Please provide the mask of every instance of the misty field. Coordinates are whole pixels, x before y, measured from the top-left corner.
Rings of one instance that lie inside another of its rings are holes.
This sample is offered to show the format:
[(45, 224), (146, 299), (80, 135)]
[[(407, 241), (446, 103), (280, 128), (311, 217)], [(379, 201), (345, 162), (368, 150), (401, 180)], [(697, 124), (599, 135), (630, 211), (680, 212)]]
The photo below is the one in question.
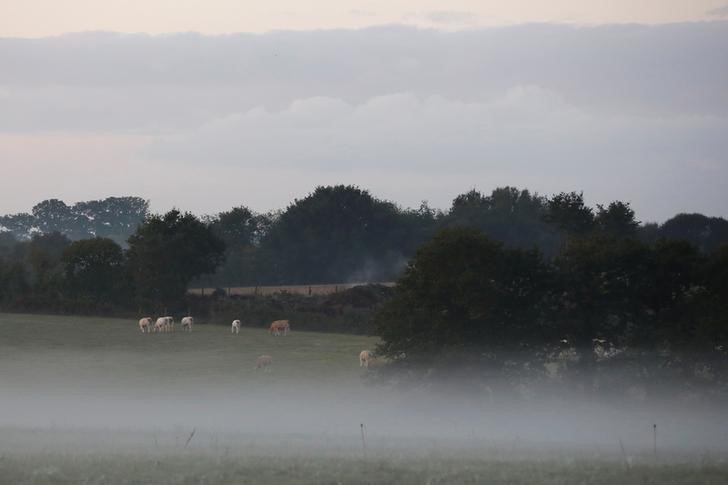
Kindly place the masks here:
[[(359, 350), (375, 346), (376, 338), (295, 331), (286, 337), (271, 337), (265, 330), (244, 328), (234, 336), (226, 326), (197, 325), (192, 333), (141, 334), (133, 320), (0, 314), (0, 483), (432, 483), (597, 483), (728, 483), (728, 434), (724, 410), (628, 406), (619, 410), (599, 403), (503, 402), (472, 394), (444, 394), (422, 389), (395, 390), (369, 384), (357, 360)], [(255, 357), (264, 353), (273, 356), (273, 365), (267, 371), (254, 370)], [(658, 456), (653, 453), (652, 422), (660, 423)]]

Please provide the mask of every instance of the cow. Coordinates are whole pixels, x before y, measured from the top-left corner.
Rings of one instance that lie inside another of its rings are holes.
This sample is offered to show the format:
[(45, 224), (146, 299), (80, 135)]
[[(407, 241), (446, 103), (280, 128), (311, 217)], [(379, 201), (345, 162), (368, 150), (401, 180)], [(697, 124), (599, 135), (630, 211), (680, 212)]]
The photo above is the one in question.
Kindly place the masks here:
[(363, 367), (368, 368), (375, 358), (373, 353), (371, 351), (367, 350), (362, 350), (359, 355), (360, 368), (361, 367)]
[(194, 320), (192, 316), (187, 316), (182, 318), (181, 323), (181, 327), (183, 331), (185, 330), (189, 332), (191, 332), (194, 324)]
[(151, 332), (152, 328), (152, 319), (149, 317), (145, 317), (140, 319), (138, 323), (139, 325), (140, 331), (143, 333), (147, 333)]
[(237, 320), (237, 319), (233, 321), (231, 327), (231, 333), (234, 334), (239, 334), (241, 324), (240, 320)]
[(260, 355), (256, 360), (255, 369), (265, 369), (272, 364), (272, 356), (268, 355), (263, 354), (265, 355)]
[(170, 316), (163, 317), (158, 317), (153, 327), (153, 332), (169, 332), (173, 330), (174, 319)]
[(281, 331), (285, 337), (290, 330), (289, 320), (276, 320), (271, 323), (269, 328), (269, 332), (276, 336), (281, 335)]

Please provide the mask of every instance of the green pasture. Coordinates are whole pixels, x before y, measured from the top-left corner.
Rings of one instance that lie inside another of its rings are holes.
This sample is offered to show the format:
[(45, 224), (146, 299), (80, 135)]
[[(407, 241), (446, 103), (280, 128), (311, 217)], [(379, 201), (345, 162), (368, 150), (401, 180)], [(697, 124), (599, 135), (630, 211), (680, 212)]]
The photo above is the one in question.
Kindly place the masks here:
[[(344, 382), (356, 385), (361, 379), (362, 371), (359, 367), (358, 355), (361, 350), (374, 348), (377, 338), (358, 336), (296, 331), (295, 321), (291, 322), (292, 332), (287, 336), (272, 336), (264, 329), (242, 328), (239, 334), (232, 335), (228, 326), (197, 324), (191, 333), (181, 332), (178, 323), (173, 333), (141, 334), (136, 321), (111, 318), (0, 314), (0, 377), (6, 385), (31, 385), (39, 380), (50, 384), (63, 380), (82, 386), (87, 381), (95, 386), (133, 385), (142, 387), (181, 386), (194, 389), (196, 384), (235, 387), (252, 380), (261, 383), (314, 377), (323, 384)], [(254, 370), (255, 360), (261, 353), (273, 356), (273, 365), (265, 372)], [(98, 376), (105, 376), (100, 383)]]

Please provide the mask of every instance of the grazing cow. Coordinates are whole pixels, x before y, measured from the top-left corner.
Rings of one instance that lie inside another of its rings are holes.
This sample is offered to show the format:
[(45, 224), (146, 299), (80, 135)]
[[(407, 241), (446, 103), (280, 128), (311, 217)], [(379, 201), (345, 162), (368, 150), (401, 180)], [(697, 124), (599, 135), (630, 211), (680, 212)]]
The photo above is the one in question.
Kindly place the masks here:
[(159, 317), (155, 322), (154, 327), (153, 325), (153, 330), (155, 333), (160, 332), (160, 333), (166, 331), (167, 324), (167, 320), (166, 317)]
[(276, 320), (271, 323), (269, 328), (269, 332), (276, 336), (281, 335), (281, 331), (285, 337), (290, 330), (289, 320)]
[(151, 332), (152, 328), (152, 319), (149, 317), (144, 317), (139, 320), (139, 327), (141, 332), (143, 333), (147, 333)]
[(231, 329), (231, 333), (235, 334), (239, 334), (241, 324), (240, 320), (235, 319), (232, 323)]
[(191, 332), (194, 324), (194, 320), (192, 316), (187, 316), (181, 319), (181, 327), (183, 331), (185, 330), (189, 332)]
[(269, 355), (259, 355), (261, 356), (257, 357), (256, 362), (255, 369), (264, 369), (271, 365), (273, 360), (271, 356)]
[(359, 357), (360, 367), (363, 367), (368, 368), (370, 364), (374, 359), (374, 355), (371, 351), (367, 350), (364, 350), (360, 352)]

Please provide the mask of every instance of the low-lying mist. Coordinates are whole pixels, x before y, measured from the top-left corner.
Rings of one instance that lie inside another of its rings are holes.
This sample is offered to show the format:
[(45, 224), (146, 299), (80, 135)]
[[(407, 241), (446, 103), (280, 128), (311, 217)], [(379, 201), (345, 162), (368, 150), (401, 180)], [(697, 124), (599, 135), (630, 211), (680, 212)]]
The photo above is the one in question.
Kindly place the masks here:
[[(316, 445), (330, 439), (342, 440), (342, 446), (361, 446), (361, 423), (365, 428), (366, 439), (378, 446), (401, 449), (498, 446), (522, 449), (584, 449), (620, 452), (620, 442), (632, 452), (653, 450), (653, 424), (657, 425), (659, 449), (664, 452), (695, 454), (728, 452), (728, 423), (722, 408), (668, 400), (641, 401), (633, 399), (602, 401), (596, 398), (573, 399), (555, 395), (536, 397), (500, 397), (490, 392), (474, 392), (470, 389), (449, 386), (447, 392), (433, 389), (401, 389), (354, 381), (327, 380), (326, 375), (315, 378), (286, 379), (276, 375), (278, 368), (253, 374), (254, 380), (241, 375), (238, 386), (191, 377), (190, 384), (165, 382), (165, 375), (156, 375), (160, 385), (149, 385), (150, 379), (131, 373), (111, 380), (101, 373), (88, 372), (77, 380), (72, 375), (47, 381), (40, 379), (4, 387), (0, 399), (0, 427), (8, 429), (101, 431), (112, 442), (124, 433), (135, 432), (149, 440), (148, 433), (175, 434), (177, 440), (194, 429), (199, 434), (237, 436), (234, 442), (264, 441), (287, 437), (302, 445)], [(91, 449), (97, 445), (94, 439), (85, 444)]]
[[(50, 451), (94, 452), (105, 449), (152, 450), (212, 450), (219, 445), (234, 453), (258, 453), (270, 446), (296, 453), (319, 451), (360, 453), (365, 446), (369, 453), (464, 453), (478, 458), (516, 457), (523, 453), (569, 452), (621, 458), (633, 454), (654, 454), (655, 444), (660, 458), (709, 456), (725, 458), (728, 453), (728, 423), (723, 405), (695, 397), (680, 384), (660, 383), (661, 392), (646, 396), (628, 389), (616, 394), (566, 392), (562, 381), (546, 379), (537, 386), (526, 383), (478, 382), (452, 375), (438, 383), (404, 385), (373, 379), (377, 371), (361, 368), (357, 357), (363, 348), (375, 349), (378, 338), (295, 331), (285, 337), (273, 337), (264, 330), (245, 328), (236, 336), (224, 327), (199, 324), (192, 333), (141, 334), (132, 321), (108, 319), (0, 314), (0, 328), (6, 337), (0, 343), (0, 453)], [(264, 370), (254, 368), (255, 358), (262, 354), (271, 354), (274, 363)]]

